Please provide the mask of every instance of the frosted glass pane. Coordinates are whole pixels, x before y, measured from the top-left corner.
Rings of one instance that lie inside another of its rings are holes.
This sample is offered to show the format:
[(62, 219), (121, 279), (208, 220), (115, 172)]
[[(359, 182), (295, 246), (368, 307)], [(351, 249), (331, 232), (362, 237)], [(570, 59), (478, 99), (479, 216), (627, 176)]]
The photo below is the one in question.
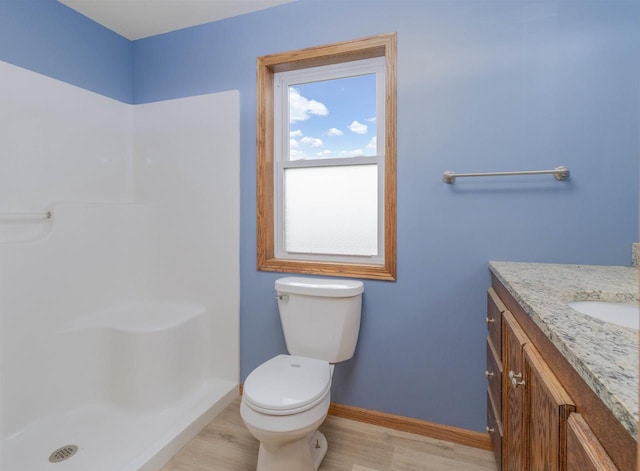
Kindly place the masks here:
[(378, 184), (377, 165), (336, 166), (305, 168), (291, 168), (285, 170), (285, 218), (285, 250), (289, 252), (342, 255), (374, 256), (378, 254)]

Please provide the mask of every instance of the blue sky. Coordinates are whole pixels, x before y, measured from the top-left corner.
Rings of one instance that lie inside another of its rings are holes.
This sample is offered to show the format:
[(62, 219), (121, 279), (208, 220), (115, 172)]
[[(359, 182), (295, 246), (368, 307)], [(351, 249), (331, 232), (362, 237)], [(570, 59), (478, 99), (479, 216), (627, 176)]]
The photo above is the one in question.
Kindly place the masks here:
[(334, 158), (364, 155), (371, 156), (376, 154), (376, 78), (374, 73), (360, 76), (300, 84), (290, 87), (289, 91), (290, 109), (290, 160), (318, 158)]

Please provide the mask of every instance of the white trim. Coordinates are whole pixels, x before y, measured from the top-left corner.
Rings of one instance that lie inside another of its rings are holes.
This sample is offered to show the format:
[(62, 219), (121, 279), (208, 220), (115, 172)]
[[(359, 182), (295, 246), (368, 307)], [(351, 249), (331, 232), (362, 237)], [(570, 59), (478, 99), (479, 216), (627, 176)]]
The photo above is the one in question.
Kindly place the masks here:
[[(348, 262), (380, 265), (384, 264), (385, 248), (384, 232), (385, 220), (385, 130), (385, 59), (381, 57), (277, 73), (274, 76), (274, 234), (274, 256), (279, 259), (337, 262)], [(284, 171), (288, 168), (301, 168), (358, 165), (375, 164), (378, 170), (378, 256), (354, 256), (287, 252), (285, 249), (283, 217), (284, 213)], [(376, 74), (376, 156), (362, 156), (326, 159), (311, 159), (289, 160), (289, 108), (288, 103), (289, 87), (298, 84), (352, 77), (367, 74)]]

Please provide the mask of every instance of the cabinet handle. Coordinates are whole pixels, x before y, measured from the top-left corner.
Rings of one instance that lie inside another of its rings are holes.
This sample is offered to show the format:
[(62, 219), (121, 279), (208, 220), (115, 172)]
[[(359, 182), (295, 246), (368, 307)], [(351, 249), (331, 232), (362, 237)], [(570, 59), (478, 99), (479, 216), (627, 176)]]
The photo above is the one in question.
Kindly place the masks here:
[(486, 431), (489, 433), (495, 433), (495, 428), (487, 426), (486, 427)]
[(525, 381), (524, 380), (518, 381), (518, 379), (522, 379), (522, 373), (517, 373), (517, 374), (512, 370), (510, 370), (508, 374), (511, 384), (512, 387), (524, 386), (525, 385)]
[(485, 374), (487, 378), (488, 379), (489, 379), (495, 375), (495, 373), (491, 372), (490, 372), (487, 370), (485, 370)]
[(491, 323), (494, 323), (495, 321), (495, 319), (487, 317), (486, 316), (486, 321), (487, 325)]
[(514, 377), (511, 381), (511, 386), (515, 388), (519, 386), (524, 386), (525, 384), (525, 380), (519, 381), (515, 378)]

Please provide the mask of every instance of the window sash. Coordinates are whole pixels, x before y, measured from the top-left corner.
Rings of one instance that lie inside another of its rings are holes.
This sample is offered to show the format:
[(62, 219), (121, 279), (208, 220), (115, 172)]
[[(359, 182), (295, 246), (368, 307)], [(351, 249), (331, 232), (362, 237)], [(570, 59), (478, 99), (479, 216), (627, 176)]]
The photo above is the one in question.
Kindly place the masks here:
[[(284, 72), (276, 73), (274, 77), (274, 158), (274, 256), (279, 259), (356, 263), (380, 265), (385, 263), (385, 136), (386, 132), (385, 119), (385, 62), (383, 57), (374, 58)], [(377, 229), (377, 256), (341, 255), (288, 252), (285, 247), (285, 170), (291, 168), (328, 167), (357, 165), (376, 164), (378, 172)], [(290, 160), (289, 98), (289, 87), (299, 84), (352, 77), (367, 74), (376, 74), (376, 156), (363, 156), (323, 159), (312, 159)]]
[(276, 73), (274, 79), (274, 161), (289, 160), (290, 151), (289, 144), (289, 87), (300, 84), (345, 78), (371, 74), (376, 74), (376, 124), (377, 154), (384, 156), (385, 139), (385, 64), (383, 56), (375, 58), (290, 71)]
[[(385, 186), (384, 159), (378, 155), (374, 157), (367, 157), (320, 160), (321, 165), (310, 165), (311, 162), (315, 163), (317, 161), (298, 161), (276, 162), (275, 171), (274, 211), (275, 215), (274, 233), (275, 245), (275, 257), (284, 259), (341, 262), (350, 262), (380, 264), (384, 262), (385, 233), (384, 228), (384, 204), (380, 204), (384, 199)], [(285, 170), (289, 168), (314, 168), (344, 166), (371, 165), (376, 165), (378, 177), (377, 186), (378, 195), (377, 208), (378, 225), (377, 230), (377, 256), (351, 255), (317, 254), (305, 252), (290, 252), (285, 249), (286, 240), (285, 227)]]

